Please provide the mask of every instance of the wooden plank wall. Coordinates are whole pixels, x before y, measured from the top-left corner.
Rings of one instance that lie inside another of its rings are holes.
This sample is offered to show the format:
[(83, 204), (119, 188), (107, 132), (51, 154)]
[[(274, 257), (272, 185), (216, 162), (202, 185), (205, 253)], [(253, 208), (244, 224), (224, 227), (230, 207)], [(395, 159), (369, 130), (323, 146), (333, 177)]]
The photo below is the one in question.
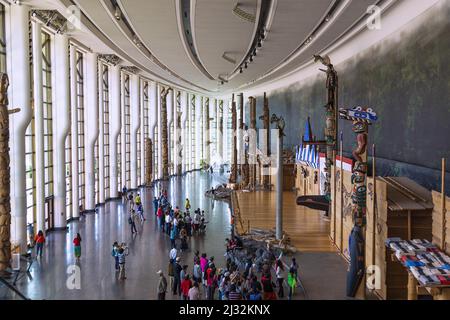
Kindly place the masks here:
[(446, 215), (445, 238), (445, 248), (441, 248), (441, 239), (443, 238), (442, 219), (442, 197), (441, 193), (433, 190), (432, 195), (434, 207), (433, 212), (433, 220), (432, 229), (433, 239), (433, 243), (437, 244), (440, 248), (448, 254), (450, 254), (450, 198), (446, 196)]

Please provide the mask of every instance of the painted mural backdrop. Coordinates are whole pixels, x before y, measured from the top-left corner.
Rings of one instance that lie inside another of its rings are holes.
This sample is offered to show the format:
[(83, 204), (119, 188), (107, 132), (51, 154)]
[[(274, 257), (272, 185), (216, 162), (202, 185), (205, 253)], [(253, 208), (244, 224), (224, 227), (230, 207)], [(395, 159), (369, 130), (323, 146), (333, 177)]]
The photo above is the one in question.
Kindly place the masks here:
[[(376, 108), (380, 120), (371, 130), (369, 145), (377, 143), (377, 173), (381, 175), (397, 175), (408, 176), (428, 188), (439, 189), (440, 169), (441, 156), (450, 159), (450, 5), (432, 19), (411, 31), (401, 33), (374, 46), (341, 64), (334, 66), (339, 74), (339, 107), (345, 107), (361, 105)], [(285, 147), (293, 147), (300, 143), (305, 121), (310, 116), (313, 134), (323, 139), (324, 117), (325, 112), (323, 107), (326, 103), (325, 75), (319, 75), (299, 84), (295, 84), (269, 94), (270, 108), (283, 116), (286, 121), (286, 130)], [(339, 126), (344, 132), (344, 153), (350, 155), (353, 142), (351, 129), (340, 122)], [(257, 113), (262, 114), (262, 97), (257, 97)], [(256, 127), (261, 128), (263, 123), (258, 123)]]

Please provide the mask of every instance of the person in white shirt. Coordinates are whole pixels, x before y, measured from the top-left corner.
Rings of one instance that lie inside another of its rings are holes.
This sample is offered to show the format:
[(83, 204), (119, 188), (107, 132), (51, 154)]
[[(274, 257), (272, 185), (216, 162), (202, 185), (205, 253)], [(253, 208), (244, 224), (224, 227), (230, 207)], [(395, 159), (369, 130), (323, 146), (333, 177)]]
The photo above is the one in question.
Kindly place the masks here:
[(188, 294), (189, 298), (189, 300), (200, 300), (201, 298), (201, 294), (199, 288), (198, 282), (194, 282), (193, 286), (189, 290)]
[(170, 235), (170, 232), (172, 219), (169, 213), (167, 213), (165, 217), (165, 220), (166, 226), (165, 230), (168, 235)]
[(176, 257), (177, 259), (177, 250), (175, 247), (171, 249), (169, 253), (169, 257), (172, 262), (175, 261)]

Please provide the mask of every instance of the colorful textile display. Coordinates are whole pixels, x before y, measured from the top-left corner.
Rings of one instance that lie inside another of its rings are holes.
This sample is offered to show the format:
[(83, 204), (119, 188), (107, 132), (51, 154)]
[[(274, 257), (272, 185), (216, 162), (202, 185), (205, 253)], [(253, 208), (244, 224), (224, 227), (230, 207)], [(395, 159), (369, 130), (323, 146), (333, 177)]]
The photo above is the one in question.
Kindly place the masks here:
[(429, 286), (444, 285), (450, 285), (450, 257), (438, 249), (436, 245), (427, 240), (416, 239), (408, 241), (402, 240), (398, 238), (388, 238), (385, 243), (387, 247), (394, 251), (397, 258), (411, 272), (421, 285)]
[(305, 128), (302, 143), (298, 146), (296, 154), (296, 162), (317, 169), (319, 168), (319, 158), (318, 145), (310, 144), (307, 142), (312, 142), (313, 138), (312, 131), (310, 123), (310, 119), (309, 116), (305, 124)]

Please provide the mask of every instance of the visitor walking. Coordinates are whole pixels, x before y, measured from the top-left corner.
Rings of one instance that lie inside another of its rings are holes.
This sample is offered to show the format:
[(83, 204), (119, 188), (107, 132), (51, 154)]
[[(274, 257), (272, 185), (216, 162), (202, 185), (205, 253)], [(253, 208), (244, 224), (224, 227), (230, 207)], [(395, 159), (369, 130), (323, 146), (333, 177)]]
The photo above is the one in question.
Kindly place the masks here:
[(119, 280), (125, 280), (126, 278), (125, 269), (126, 257), (128, 254), (128, 253), (122, 245), (119, 249), (118, 251), (119, 267)]
[(191, 207), (190, 200), (187, 198), (186, 197), (185, 203), (185, 207), (186, 211), (189, 211)]
[(161, 269), (157, 273), (159, 276), (158, 287), (157, 292), (158, 296), (158, 300), (165, 300), (165, 297), (167, 289), (167, 281)]
[(182, 298), (182, 300), (188, 300), (189, 296), (189, 291), (192, 286), (192, 283), (188, 274), (186, 274), (181, 284)]
[(292, 297), (294, 294), (297, 282), (297, 278), (295, 274), (295, 270), (294, 268), (290, 268), (288, 276), (289, 293), (288, 298), (290, 300), (292, 300)]
[(173, 295), (175, 295), (178, 293), (180, 296), (181, 294), (181, 275), (182, 267), (179, 262), (180, 262), (180, 257), (177, 257), (175, 261), (174, 268), (174, 276)]
[(117, 241), (113, 243), (112, 251), (111, 252), (112, 257), (114, 257), (115, 263), (115, 270), (118, 271), (119, 271), (119, 261), (118, 254), (119, 246)]
[(134, 233), (138, 233), (138, 230), (137, 230), (134, 217), (135, 217), (135, 214), (134, 209), (131, 209), (130, 216), (128, 219), (128, 221), (130, 225), (131, 229), (131, 233), (134, 234)]
[(281, 260), (277, 260), (276, 265), (276, 273), (278, 289), (278, 296), (279, 298), (283, 298), (284, 296), (284, 290), (283, 286), (284, 280), (284, 268), (283, 263)]
[(199, 284), (195, 280), (193, 286), (189, 289), (188, 296), (189, 296), (189, 300), (201, 300), (201, 294), (199, 288)]
[(36, 257), (42, 258), (43, 251), (43, 247), (45, 242), (45, 238), (44, 234), (42, 230), (39, 230), (37, 235), (35, 236), (36, 250)]
[(156, 195), (153, 200), (153, 205), (155, 217), (157, 215), (157, 211), (159, 207), (159, 202), (157, 198), (156, 199)]
[(76, 259), (77, 263), (80, 259), (81, 255), (81, 241), (82, 241), (81, 237), (79, 233), (76, 234), (78, 235), (74, 238), (73, 242), (74, 246), (74, 252)]

